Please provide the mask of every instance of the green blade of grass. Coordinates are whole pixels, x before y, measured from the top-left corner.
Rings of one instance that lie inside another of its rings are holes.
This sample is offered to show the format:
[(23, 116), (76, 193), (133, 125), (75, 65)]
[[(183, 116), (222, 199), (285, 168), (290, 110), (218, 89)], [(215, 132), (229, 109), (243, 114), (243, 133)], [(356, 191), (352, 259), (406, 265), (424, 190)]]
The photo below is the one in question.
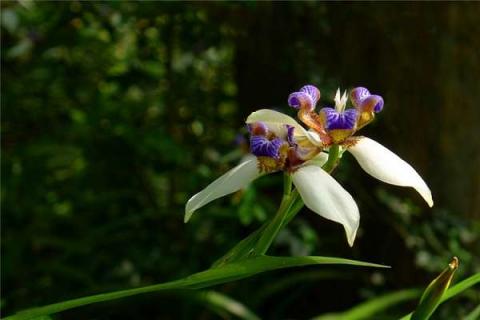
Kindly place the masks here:
[(454, 275), (459, 263), (458, 258), (454, 257), (450, 263), (449, 263), (447, 268), (428, 285), (423, 294), (416, 309), (413, 313), (411, 317), (412, 320), (425, 320), (429, 319), (436, 309), (440, 303), (441, 299), (448, 289), (450, 285)]
[(331, 313), (318, 316), (311, 320), (353, 320), (372, 319), (380, 312), (393, 306), (409, 300), (412, 300), (419, 297), (421, 293), (421, 289), (408, 289), (401, 291), (390, 293), (371, 299), (356, 306), (347, 311), (336, 313)]
[(239, 319), (250, 320), (260, 320), (260, 317), (259, 317), (242, 303), (228, 296), (218, 292), (211, 290), (212, 291), (203, 292), (199, 293), (197, 299), (203, 303), (207, 304), (211, 309), (215, 311), (217, 310), (226, 312), (239, 318)]
[(56, 313), (70, 309), (95, 303), (123, 298), (136, 295), (164, 290), (177, 289), (199, 289), (252, 276), (256, 274), (272, 270), (301, 266), (325, 264), (334, 264), (372, 267), (389, 268), (387, 266), (359, 261), (340, 258), (311, 256), (301, 257), (287, 257), (257, 256), (251, 258), (228, 264), (191, 275), (185, 278), (169, 282), (137, 288), (117, 291), (89, 296), (57, 303), (45, 306), (22, 311), (5, 319), (26, 320)]
[[(440, 304), (452, 298), (466, 290), (479, 283), (480, 283), (480, 273), (478, 273), (460, 282), (448, 289), (446, 293), (443, 296), (440, 301)], [(410, 313), (401, 318), (401, 320), (410, 320), (413, 313)]]

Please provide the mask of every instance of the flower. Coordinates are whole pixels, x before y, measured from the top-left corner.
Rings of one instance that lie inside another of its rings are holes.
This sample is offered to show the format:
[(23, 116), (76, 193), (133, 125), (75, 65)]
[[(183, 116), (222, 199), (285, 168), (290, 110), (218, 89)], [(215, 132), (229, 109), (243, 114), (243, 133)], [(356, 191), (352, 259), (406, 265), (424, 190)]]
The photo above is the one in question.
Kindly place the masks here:
[(384, 182), (395, 185), (413, 187), (423, 197), (430, 207), (434, 205), (430, 190), (424, 181), (410, 165), (379, 143), (366, 137), (352, 135), (373, 120), (376, 114), (382, 110), (384, 104), (382, 96), (373, 95), (365, 88), (354, 88), (349, 95), (354, 108), (346, 109), (347, 97), (345, 92), (341, 97), (339, 89), (334, 99), (336, 108), (326, 107), (315, 113), (315, 107), (320, 98), (320, 91), (312, 85), (308, 85), (289, 95), (287, 104), (298, 110), (298, 117), (309, 129), (307, 130), (291, 117), (276, 111), (264, 109), (251, 113), (246, 121), (250, 132), (250, 149), (252, 156), (223, 175), (191, 198), (186, 205), (185, 223), (189, 220), (192, 214), (199, 208), (216, 199), (244, 188), (255, 179), (265, 174), (282, 171), (291, 175), (293, 183), (308, 208), (327, 219), (340, 223), (344, 227), (349, 245), (352, 246), (359, 226), (360, 217), (357, 205), (351, 195), (328, 173), (322, 167), (327, 161), (328, 155), (325, 151), (331, 152), (338, 151), (340, 156), (346, 151), (350, 152), (367, 173)]

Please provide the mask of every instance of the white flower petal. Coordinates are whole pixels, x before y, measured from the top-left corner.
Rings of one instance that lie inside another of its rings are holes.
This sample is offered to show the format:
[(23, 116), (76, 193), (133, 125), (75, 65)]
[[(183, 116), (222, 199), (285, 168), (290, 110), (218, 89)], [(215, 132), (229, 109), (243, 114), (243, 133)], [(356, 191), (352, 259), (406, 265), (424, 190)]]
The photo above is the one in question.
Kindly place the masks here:
[(349, 245), (352, 246), (358, 229), (360, 217), (358, 208), (353, 198), (337, 181), (321, 168), (313, 165), (310, 165), (299, 168), (293, 175), (293, 182), (307, 207), (318, 214), (328, 219), (339, 223), (343, 225), (346, 233)]
[(287, 124), (299, 129), (300, 130), (305, 130), (296, 120), (289, 116), (280, 112), (274, 110), (266, 109), (261, 109), (252, 113), (247, 117), (246, 122), (248, 124), (256, 122), (277, 123), (283, 125)]
[(433, 204), (431, 191), (424, 181), (414, 169), (410, 165), (395, 154), (374, 140), (364, 137), (360, 137), (359, 141), (353, 146), (347, 149), (356, 159), (362, 168), (370, 175), (384, 182), (395, 185), (413, 187), (424, 199), (431, 208)]
[(259, 171), (257, 165), (257, 158), (251, 158), (246, 160), (245, 160), (235, 167), (217, 179), (201, 191), (189, 199), (186, 205), (186, 211), (184, 221), (187, 222), (195, 211), (201, 207), (216, 199), (237, 191), (245, 187), (258, 177), (262, 175)]
[(296, 120), (289, 116), (280, 112), (268, 109), (262, 109), (251, 113), (247, 118), (245, 123), (249, 124), (257, 122), (262, 122), (266, 124), (269, 129), (279, 137), (285, 138), (287, 133), (285, 125), (289, 125), (295, 127), (294, 134), (296, 136), (306, 136), (313, 144), (318, 146), (322, 146), (320, 138), (316, 132), (307, 132)]

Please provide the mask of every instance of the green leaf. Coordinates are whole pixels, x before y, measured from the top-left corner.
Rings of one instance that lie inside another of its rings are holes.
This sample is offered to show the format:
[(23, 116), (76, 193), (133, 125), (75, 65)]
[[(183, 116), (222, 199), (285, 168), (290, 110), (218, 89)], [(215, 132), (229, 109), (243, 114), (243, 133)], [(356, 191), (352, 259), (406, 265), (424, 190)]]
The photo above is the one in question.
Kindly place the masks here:
[[(453, 286), (449, 289), (447, 291), (443, 296), (440, 301), (440, 304), (450, 299), (466, 290), (479, 283), (480, 283), (480, 273), (478, 273), (460, 282)], [(401, 318), (401, 320), (410, 320), (412, 316), (413, 312)]]
[(424, 292), (421, 298), (418, 306), (414, 312), (411, 317), (412, 320), (425, 320), (429, 319), (440, 303), (441, 299), (447, 290), (450, 285), (452, 279), (455, 272), (458, 267), (458, 260), (455, 256), (446, 269), (436, 278), (432, 281)]
[(323, 264), (336, 264), (372, 267), (388, 268), (388, 266), (347, 259), (331, 257), (308, 256), (302, 257), (285, 257), (257, 256), (197, 273), (179, 280), (132, 289), (123, 290), (89, 296), (48, 305), (23, 311), (4, 319), (30, 319), (55, 313), (78, 307), (100, 302), (113, 300), (136, 295), (164, 290), (177, 289), (198, 289), (236, 280), (252, 276), (267, 271), (292, 267)]
[(198, 298), (201, 301), (205, 303), (212, 309), (215, 311), (225, 311), (241, 319), (250, 320), (260, 320), (260, 318), (243, 304), (236, 300), (230, 297), (218, 292), (214, 291), (208, 291), (206, 292), (199, 293)]
[(214, 268), (222, 266), (228, 263), (234, 262), (248, 257), (248, 256), (252, 251), (255, 245), (268, 224), (268, 222), (260, 227), (238, 243), (223, 256), (213, 263), (212, 267)]
[(417, 298), (422, 292), (418, 289), (409, 289), (387, 294), (382, 296), (376, 297), (358, 305), (344, 312), (327, 314), (313, 318), (313, 320), (350, 320), (373, 319), (375, 315), (393, 306), (409, 300)]

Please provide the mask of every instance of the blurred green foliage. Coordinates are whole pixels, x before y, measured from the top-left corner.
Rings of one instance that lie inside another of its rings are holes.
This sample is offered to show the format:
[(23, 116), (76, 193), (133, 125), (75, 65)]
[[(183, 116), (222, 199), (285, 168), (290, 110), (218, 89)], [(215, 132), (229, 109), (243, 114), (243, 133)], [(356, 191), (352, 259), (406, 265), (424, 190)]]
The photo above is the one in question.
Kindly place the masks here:
[[(278, 238), (274, 252), (297, 255), (332, 255), (393, 265), (393, 270), (369, 272), (336, 268), (312, 277), (313, 269), (281, 271), (218, 287), (219, 291), (245, 304), (263, 319), (306, 318), (329, 312), (339, 312), (375, 296), (410, 287), (423, 287), (453, 254), (460, 258), (457, 280), (479, 270), (480, 198), (480, 147), (476, 90), (480, 81), (478, 5), (474, 3), (415, 4), (335, 3), (229, 3), (55, 2), (2, 1), (1, 5), (2, 123), (2, 314), (9, 314), (20, 309), (104, 291), (168, 281), (204, 269), (274, 212), (281, 195), (281, 176), (262, 178), (244, 192), (219, 200), (202, 209), (189, 224), (182, 224), (185, 200), (236, 163), (246, 151), (243, 122), (248, 113), (263, 106), (287, 112), (286, 95), (308, 82), (319, 86), (327, 104), (337, 86), (363, 85), (384, 96), (387, 105), (373, 126), (365, 132), (410, 162), (431, 186), (436, 204), (431, 212), (413, 191), (382, 185), (365, 174), (351, 158), (346, 157), (335, 175), (358, 201), (363, 219), (354, 249), (347, 247), (341, 227), (304, 210)], [(109, 317), (140, 318), (153, 314), (159, 319), (215, 318), (215, 314), (198, 304), (195, 295), (160, 294), (66, 312), (61, 318)], [(436, 319), (462, 318), (478, 304), (479, 294), (471, 293), (439, 308)], [(406, 312), (392, 309), (382, 319), (394, 319)]]

